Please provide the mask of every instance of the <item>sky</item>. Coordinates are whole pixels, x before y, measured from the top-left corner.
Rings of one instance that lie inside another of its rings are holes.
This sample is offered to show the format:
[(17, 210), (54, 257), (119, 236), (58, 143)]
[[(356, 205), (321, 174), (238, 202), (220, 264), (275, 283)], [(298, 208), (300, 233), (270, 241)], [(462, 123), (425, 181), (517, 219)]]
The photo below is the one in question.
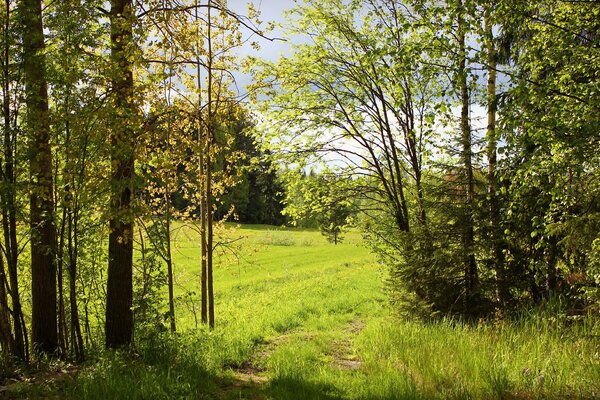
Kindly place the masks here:
[[(260, 18), (265, 24), (270, 21), (281, 23), (284, 19), (283, 14), (285, 10), (291, 9), (294, 5), (295, 1), (291, 0), (252, 0), (252, 2), (261, 13)], [(260, 56), (267, 59), (275, 60), (281, 52), (285, 52), (289, 47), (288, 43), (281, 41), (270, 41), (256, 37), (255, 39), (261, 44)], [(229, 0), (228, 4), (231, 9), (242, 15), (246, 15), (248, 0)], [(243, 50), (251, 54), (256, 55), (248, 45)], [(272, 33), (273, 36), (281, 37), (282, 33), (279, 30)]]
[[(276, 61), (281, 55), (289, 53), (291, 43), (289, 41), (277, 40), (270, 41), (255, 35), (241, 48), (237, 50), (239, 56), (253, 56), (258, 57), (272, 61)], [(295, 0), (251, 0), (255, 8), (261, 12), (260, 19), (264, 23), (263, 28), (268, 22), (283, 23), (285, 20), (283, 16), (284, 11), (294, 8)], [(228, 5), (232, 10), (241, 15), (247, 15), (247, 4), (251, 1), (245, 0), (229, 0)], [(251, 83), (251, 79), (250, 75), (239, 72), (234, 74), (236, 78), (238, 88), (243, 94), (247, 85)], [(270, 33), (269, 37), (283, 38), (283, 33), (280, 29), (276, 28), (276, 30)], [(249, 45), (252, 40), (260, 44), (260, 49), (258, 52)], [(248, 38), (248, 32), (244, 32), (244, 38)]]

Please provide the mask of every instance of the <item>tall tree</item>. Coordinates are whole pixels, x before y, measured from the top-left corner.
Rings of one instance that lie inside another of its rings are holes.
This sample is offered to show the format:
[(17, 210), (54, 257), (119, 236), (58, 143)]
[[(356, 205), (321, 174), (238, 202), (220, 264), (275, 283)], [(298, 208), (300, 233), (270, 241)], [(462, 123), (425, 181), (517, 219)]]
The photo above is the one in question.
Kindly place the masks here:
[(7, 288), (6, 281), (7, 283), (7, 276), (5, 267), (4, 258), (0, 256), (0, 346), (5, 357), (7, 357), (13, 354), (15, 346), (10, 317), (10, 309), (8, 301)]
[(132, 0), (112, 0), (110, 14), (111, 70), (110, 83), (111, 81), (113, 113), (111, 128), (111, 163), (112, 167), (111, 188), (111, 212), (108, 254), (108, 269), (105, 332), (105, 344), (109, 349), (131, 345), (133, 330), (132, 297), (133, 239), (133, 219), (132, 199), (133, 195), (135, 115), (133, 69), (134, 46), (133, 35), (133, 26), (134, 12)]
[[(87, 243), (87, 238), (97, 233), (87, 225), (94, 220), (90, 216), (98, 213), (85, 206), (85, 197), (93, 189), (84, 190), (84, 186), (100, 182), (89, 178), (89, 171), (97, 172), (107, 164), (105, 155), (92, 150), (103, 142), (105, 132), (96, 128), (96, 123), (106, 115), (98, 112), (100, 99), (94, 95), (101, 80), (95, 84), (93, 77), (99, 75), (97, 61), (102, 57), (90, 51), (82, 53), (81, 48), (100, 48), (99, 42), (106, 39), (104, 35), (94, 35), (98, 25), (97, 11), (92, 1), (66, 0), (46, 7), (45, 27), (49, 34), (48, 53), (53, 55), (47, 61), (48, 74), (51, 78), (50, 102), (52, 111), (54, 147), (55, 151), (56, 213), (58, 236), (58, 247), (57, 252), (59, 284), (59, 342), (75, 359), (82, 360), (84, 355), (84, 344), (80, 321), (80, 296), (82, 291), (87, 289), (77, 283), (81, 278), (82, 264), (86, 265), (81, 256)], [(97, 192), (93, 202), (106, 201), (106, 196), (99, 197)]]
[(0, 195), (2, 203), (2, 225), (3, 233), (2, 250), (5, 257), (8, 276), (6, 283), (12, 306), (11, 314), (14, 336), (14, 348), (12, 352), (18, 359), (28, 359), (28, 337), (22, 307), (18, 273), (18, 262), (20, 247), (17, 234), (18, 210), (22, 208), (17, 196), (17, 182), (21, 172), (16, 161), (17, 153), (17, 140), (18, 134), (21, 130), (19, 124), (19, 112), (22, 102), (22, 89), (20, 68), (15, 68), (15, 45), (17, 41), (14, 17), (14, 6), (12, 1), (8, 0), (2, 3), (2, 50), (1, 58), (2, 70), (1, 74), (2, 86), (2, 131), (2, 172), (1, 176), (2, 188)]
[[(599, 229), (598, 220), (598, 132), (598, 60), (600, 45), (600, 8), (596, 2), (558, 2), (539, 0), (532, 2), (501, 2), (498, 14), (507, 45), (513, 86), (506, 94), (504, 103), (499, 109), (500, 122), (504, 129), (507, 151), (502, 174), (510, 201), (507, 205), (510, 217), (506, 237), (510, 247), (506, 249), (508, 265), (511, 269), (511, 276), (527, 277), (532, 298), (536, 300), (571, 286), (564, 283), (564, 275), (571, 273), (581, 273), (587, 270), (593, 241)], [(509, 284), (517, 286), (526, 279), (512, 280)], [(593, 280), (588, 278), (584, 285), (594, 286)]]
[(48, 102), (48, 93), (45, 69), (44, 36), (42, 21), (42, 7), (41, 0), (25, 0), (20, 4), (24, 27), (23, 40), (24, 52), (23, 56), (27, 109), (27, 130), (30, 140), (29, 156), (30, 160), (30, 177), (31, 181), (30, 194), (31, 259), (32, 279), (32, 342), (35, 349), (52, 354), (58, 347), (56, 288), (56, 231), (54, 222), (53, 175), (52, 153), (50, 143), (50, 126)]
[(467, 25), (466, 17), (467, 11), (466, 0), (457, 0), (457, 33), (458, 51), (457, 82), (460, 95), (461, 106), (460, 119), (461, 150), (462, 160), (465, 177), (465, 204), (463, 226), (464, 265), (466, 310), (471, 313), (476, 306), (476, 295), (478, 288), (478, 274), (475, 256), (474, 218), (473, 213), (475, 194), (473, 170), (473, 154), (469, 110), (469, 97), (466, 41)]
[(482, 4), (483, 21), (484, 50), (485, 54), (484, 58), (487, 72), (486, 99), (487, 111), (487, 121), (486, 136), (487, 146), (486, 150), (488, 162), (487, 178), (488, 186), (488, 200), (489, 204), (488, 217), (489, 237), (492, 249), (491, 254), (491, 267), (495, 274), (496, 300), (502, 304), (508, 301), (502, 246), (500, 218), (500, 207), (498, 195), (497, 168), (497, 146), (498, 136), (496, 127), (497, 99), (496, 87), (497, 81), (497, 53), (493, 30), (493, 4), (485, 0)]

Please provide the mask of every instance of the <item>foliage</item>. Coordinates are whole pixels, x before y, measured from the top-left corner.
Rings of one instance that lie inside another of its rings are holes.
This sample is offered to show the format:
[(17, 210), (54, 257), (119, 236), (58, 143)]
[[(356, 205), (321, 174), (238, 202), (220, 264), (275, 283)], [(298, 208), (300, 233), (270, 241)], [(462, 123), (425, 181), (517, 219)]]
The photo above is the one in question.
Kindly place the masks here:
[(579, 287), (596, 287), (591, 274), (586, 273), (591, 266), (592, 244), (597, 237), (598, 227), (598, 173), (597, 162), (598, 134), (597, 101), (590, 91), (598, 87), (597, 68), (585, 60), (598, 58), (598, 26), (595, 16), (599, 10), (589, 4), (557, 4), (541, 1), (534, 4), (523, 4), (521, 13), (500, 21), (506, 26), (506, 39), (509, 43), (511, 66), (514, 71), (514, 87), (507, 92), (501, 115), (507, 144), (507, 155), (502, 174), (506, 185), (508, 219), (506, 225), (506, 231), (512, 246), (506, 250), (513, 263), (529, 259), (521, 269), (530, 274), (530, 284), (540, 292), (551, 291), (570, 292), (583, 300)]
[(342, 242), (343, 238), (342, 234), (351, 224), (352, 217), (356, 214), (357, 204), (347, 195), (355, 184), (343, 182), (341, 178), (330, 171), (325, 170), (318, 173), (311, 171), (308, 175), (297, 171), (289, 171), (285, 174), (288, 188), (284, 213), (290, 217), (295, 225), (310, 227), (313, 220), (329, 242), (336, 244)]
[[(280, 158), (301, 169), (316, 161), (327, 160), (345, 180), (353, 179), (355, 184), (345, 190), (360, 203), (361, 217), (374, 249), (390, 269), (389, 292), (393, 303), (399, 307), (416, 308), (425, 314), (454, 313), (474, 316), (540, 301), (554, 293), (568, 294), (574, 308), (581, 308), (592, 299), (585, 294), (594, 292), (592, 245), (597, 236), (598, 135), (597, 106), (592, 93), (597, 84), (597, 63), (584, 61), (597, 58), (597, 8), (588, 4), (539, 2), (503, 2), (496, 7), (485, 1), (409, 1), (400, 5), (388, 1), (348, 2), (334, 1), (307, 1), (292, 10), (293, 22), (287, 26), (288, 34), (305, 38), (290, 55), (273, 64), (264, 63), (256, 76), (266, 87), (268, 115), (262, 130)], [(294, 211), (310, 205), (306, 175), (296, 173), (289, 171), (286, 213), (307, 222), (310, 214)], [(481, 116), (472, 111), (475, 100), (486, 110), (488, 121), (485, 136), (480, 134)]]

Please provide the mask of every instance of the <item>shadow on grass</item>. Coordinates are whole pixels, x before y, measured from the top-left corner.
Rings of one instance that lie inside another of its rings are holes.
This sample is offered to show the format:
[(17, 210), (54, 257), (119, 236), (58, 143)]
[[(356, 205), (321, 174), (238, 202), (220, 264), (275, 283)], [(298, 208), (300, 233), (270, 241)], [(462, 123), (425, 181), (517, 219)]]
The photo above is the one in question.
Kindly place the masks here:
[(314, 382), (311, 382), (301, 379), (286, 377), (271, 381), (265, 388), (265, 393), (268, 398), (285, 400), (300, 399), (331, 400), (344, 398), (338, 388), (330, 384)]

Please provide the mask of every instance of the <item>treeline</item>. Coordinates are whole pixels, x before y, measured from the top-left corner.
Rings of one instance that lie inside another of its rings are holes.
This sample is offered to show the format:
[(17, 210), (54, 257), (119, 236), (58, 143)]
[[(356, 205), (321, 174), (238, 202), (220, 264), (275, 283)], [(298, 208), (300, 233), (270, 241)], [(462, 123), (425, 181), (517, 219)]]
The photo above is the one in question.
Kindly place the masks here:
[[(277, 196), (281, 192), (270, 164), (248, 134), (256, 119), (241, 103), (243, 96), (234, 91), (234, 73), (243, 64), (234, 54), (249, 35), (265, 36), (252, 6), (245, 17), (230, 10), (225, 1), (152, 1), (140, 3), (129, 0), (42, 2), (38, 0), (6, 1), (0, 4), (0, 79), (2, 87), (0, 177), (2, 235), (0, 261), (0, 343), (3, 366), (15, 361), (27, 361), (39, 353), (83, 360), (86, 347), (103, 345), (109, 348), (127, 347), (133, 342), (134, 328), (157, 322), (176, 330), (176, 315), (171, 235), (175, 221), (184, 221), (199, 231), (201, 252), (198, 256), (201, 272), (197, 301), (202, 323), (213, 328), (215, 321), (213, 279), (214, 228), (224, 219), (261, 223), (283, 223)], [(168, 287), (168, 313), (158, 300)]]
[(473, 318), (539, 303), (556, 295), (564, 299), (573, 311), (599, 305), (600, 231), (599, 105), (600, 7), (594, 2), (452, 0), (443, 2), (422, 0), (308, 1), (295, 8), (287, 34), (304, 38), (294, 48), (293, 55), (265, 65), (256, 77), (268, 86), (270, 118), (293, 133), (283, 140), (278, 129), (263, 128), (290, 164), (325, 158), (338, 168), (333, 172), (343, 184), (342, 196), (355, 198), (375, 251), (390, 269), (388, 288), (393, 304), (401, 311), (411, 310), (427, 315), (452, 313)]

